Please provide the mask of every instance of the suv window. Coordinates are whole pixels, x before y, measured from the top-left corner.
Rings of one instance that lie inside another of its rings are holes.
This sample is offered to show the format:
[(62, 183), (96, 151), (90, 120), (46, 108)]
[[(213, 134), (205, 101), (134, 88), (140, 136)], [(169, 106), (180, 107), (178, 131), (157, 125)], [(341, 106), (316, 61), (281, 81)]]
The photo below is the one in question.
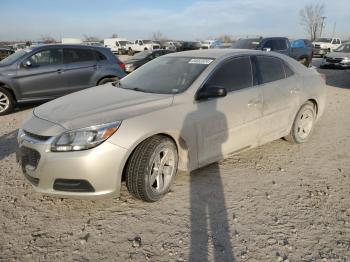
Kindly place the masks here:
[(223, 87), (228, 91), (226, 92), (234, 91), (250, 87), (253, 85), (253, 81), (252, 68), (250, 60), (250, 57), (242, 57), (236, 58), (230, 60), (226, 62), (217, 70), (214, 73), (206, 85), (211, 86)]
[(106, 56), (100, 52), (95, 50), (92, 52), (94, 52), (96, 60), (100, 61), (103, 60), (107, 60)]
[(257, 56), (257, 60), (261, 79), (261, 84), (267, 83), (279, 80), (285, 78), (285, 74), (282, 62), (280, 59), (274, 57), (262, 56)]
[(46, 49), (48, 50), (43, 50), (36, 53), (29, 58), (33, 66), (46, 66), (53, 65), (62, 64), (62, 49)]
[(278, 39), (280, 40), (276, 40), (276, 49), (274, 50), (286, 50), (288, 47), (285, 39)]
[(88, 49), (76, 48), (67, 48), (65, 49), (64, 50), (64, 63), (86, 62), (89, 61), (95, 61), (95, 58), (93, 50)]

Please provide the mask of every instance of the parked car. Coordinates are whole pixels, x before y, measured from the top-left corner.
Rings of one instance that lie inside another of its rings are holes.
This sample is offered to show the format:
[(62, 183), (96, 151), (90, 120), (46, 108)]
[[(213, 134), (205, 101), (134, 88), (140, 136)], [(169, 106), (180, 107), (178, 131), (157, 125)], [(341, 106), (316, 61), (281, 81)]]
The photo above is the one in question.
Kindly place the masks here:
[(302, 64), (306, 66), (309, 66), (312, 60), (313, 54), (313, 46), (311, 41), (307, 39), (298, 39), (291, 42), (290, 52), (290, 56), (298, 61)]
[(128, 51), (127, 44), (129, 44), (129, 42), (127, 39), (123, 38), (110, 38), (108, 39), (104, 39), (104, 46), (111, 49), (111, 51), (115, 54), (127, 54)]
[(327, 54), (324, 58), (321, 65), (322, 68), (335, 68), (346, 69), (350, 68), (350, 42), (348, 42), (343, 44), (337, 48), (333, 50), (333, 52)]
[(201, 49), (207, 49), (216, 48), (220, 48), (221, 42), (218, 40), (205, 40), (205, 41), (201, 43)]
[(168, 42), (164, 42), (163, 47), (164, 49), (172, 51), (178, 51), (177, 48), (177, 47), (174, 42), (170, 41), (166, 41)]
[(119, 194), (123, 175), (130, 193), (145, 201), (157, 201), (168, 192), (178, 170), (190, 171), (222, 159), (229, 154), (261, 145), (284, 136), (293, 143), (305, 143), (311, 135), (315, 123), (323, 114), (325, 106), (326, 86), (324, 81), (315, 69), (305, 67), (291, 58), (274, 52), (265, 52), (248, 50), (214, 49), (169, 54), (153, 60), (114, 84), (110, 84), (81, 91), (55, 100), (35, 108), (19, 130), (18, 138), (19, 150), (18, 157), (25, 177), (33, 185), (35, 190), (44, 193), (65, 196), (93, 197)]
[(314, 55), (318, 55), (323, 56), (330, 52), (339, 47), (342, 43), (341, 39), (337, 38), (319, 38), (312, 42), (314, 49), (313, 51)]
[(262, 37), (258, 38), (245, 38), (239, 39), (234, 43), (232, 44), (231, 48), (236, 49), (257, 49), (257, 47), (262, 39)]
[(135, 40), (134, 43), (130, 44), (127, 44), (126, 47), (128, 51), (128, 54), (131, 55), (136, 54), (134, 53), (139, 52), (147, 50), (156, 50), (161, 48), (160, 44), (155, 43), (151, 40)]
[(13, 110), (15, 103), (48, 100), (76, 91), (120, 79), (126, 75), (123, 69), (124, 64), (117, 59), (108, 48), (100, 47), (58, 44), (60, 45), (44, 45), (25, 49), (17, 52), (0, 61), (0, 116), (9, 113)]
[[(232, 47), (241, 49), (245, 47), (250, 49), (254, 49), (266, 51), (272, 51), (284, 54), (291, 57), (308, 67), (311, 62), (312, 58), (312, 50), (311, 46), (308, 46), (307, 40), (301, 39), (292, 46), (288, 38), (282, 37), (269, 37), (267, 38), (260, 38), (244, 39), (245, 41), (235, 43)], [(257, 43), (259, 39), (259, 43)]]
[(152, 60), (160, 56), (171, 53), (173, 51), (161, 49), (162, 50), (155, 50), (151, 51), (147, 50), (136, 54), (129, 59), (125, 61), (125, 70), (127, 73), (131, 73), (132, 72), (143, 65)]
[(181, 51), (198, 50), (201, 49), (201, 43), (197, 41), (187, 41), (183, 42), (180, 48)]
[(14, 53), (14, 50), (7, 48), (1, 48), (0, 46), (0, 61), (12, 54)]

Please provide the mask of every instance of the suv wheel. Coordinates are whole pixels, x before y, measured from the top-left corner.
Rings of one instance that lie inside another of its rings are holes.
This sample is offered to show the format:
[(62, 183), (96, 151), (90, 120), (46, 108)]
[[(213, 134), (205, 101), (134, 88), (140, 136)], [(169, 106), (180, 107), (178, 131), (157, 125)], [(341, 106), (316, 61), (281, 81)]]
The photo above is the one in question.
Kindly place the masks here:
[(140, 144), (135, 150), (129, 160), (126, 169), (126, 184), (128, 189), (131, 194), (140, 199), (149, 202), (155, 202), (164, 196), (168, 191), (174, 179), (177, 172), (178, 159), (178, 155), (176, 146), (172, 140), (165, 136), (158, 135), (147, 139)]
[(307, 102), (301, 107), (296, 116), (291, 130), (290, 133), (285, 139), (293, 143), (298, 144), (306, 142), (310, 136), (312, 132), (316, 116), (315, 109), (314, 105), (310, 102)]
[(0, 87), (0, 115), (5, 115), (13, 111), (14, 104), (14, 100), (12, 95), (9, 91), (5, 89)]

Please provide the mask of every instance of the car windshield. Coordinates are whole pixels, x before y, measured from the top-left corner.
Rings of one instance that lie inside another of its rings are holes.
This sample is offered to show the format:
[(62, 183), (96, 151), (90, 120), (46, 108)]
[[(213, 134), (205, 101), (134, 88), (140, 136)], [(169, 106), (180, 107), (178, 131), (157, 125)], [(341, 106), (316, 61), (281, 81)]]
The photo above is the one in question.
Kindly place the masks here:
[(339, 52), (350, 53), (350, 43), (346, 43), (348, 44), (343, 44), (338, 47), (339, 48), (334, 49), (335, 52)]
[(209, 58), (172, 57), (160, 57), (146, 64), (120, 81), (120, 87), (127, 89), (132, 89), (137, 91), (162, 94), (173, 94), (180, 93), (186, 90), (193, 82), (213, 60)]
[(0, 66), (2, 66), (9, 65), (13, 63), (25, 55), (32, 50), (28, 49), (23, 49), (25, 50), (21, 50), (14, 53), (4, 59), (0, 61)]
[(333, 38), (320, 38), (315, 41), (316, 42), (320, 42), (331, 43), (332, 39)]
[(119, 41), (119, 43), (121, 46), (125, 46), (128, 42), (129, 41)]
[(254, 39), (240, 39), (236, 42), (232, 44), (231, 48), (238, 49), (256, 49), (260, 42), (260, 39), (258, 38)]

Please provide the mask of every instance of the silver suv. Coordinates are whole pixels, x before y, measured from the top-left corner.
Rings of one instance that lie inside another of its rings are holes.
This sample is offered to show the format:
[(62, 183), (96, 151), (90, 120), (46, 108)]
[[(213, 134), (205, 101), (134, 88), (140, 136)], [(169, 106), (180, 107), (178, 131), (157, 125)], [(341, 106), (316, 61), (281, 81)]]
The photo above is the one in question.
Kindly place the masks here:
[(69, 93), (119, 79), (126, 75), (124, 71), (125, 65), (116, 58), (109, 49), (101, 47), (77, 45), (61, 45), (46, 45), (25, 49), (17, 52), (0, 61), (0, 116), (9, 113), (13, 110), (15, 103), (34, 101), (50, 100)]

